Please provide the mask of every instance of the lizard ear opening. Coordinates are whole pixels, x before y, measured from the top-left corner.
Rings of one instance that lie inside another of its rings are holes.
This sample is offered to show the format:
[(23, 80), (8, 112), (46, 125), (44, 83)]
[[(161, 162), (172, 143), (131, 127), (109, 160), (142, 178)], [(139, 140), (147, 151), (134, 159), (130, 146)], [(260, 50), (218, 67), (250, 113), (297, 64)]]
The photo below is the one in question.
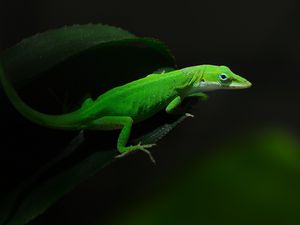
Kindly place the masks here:
[(204, 86), (206, 82), (203, 78), (198, 82), (194, 83), (193, 87), (194, 86), (196, 88), (200, 88)]

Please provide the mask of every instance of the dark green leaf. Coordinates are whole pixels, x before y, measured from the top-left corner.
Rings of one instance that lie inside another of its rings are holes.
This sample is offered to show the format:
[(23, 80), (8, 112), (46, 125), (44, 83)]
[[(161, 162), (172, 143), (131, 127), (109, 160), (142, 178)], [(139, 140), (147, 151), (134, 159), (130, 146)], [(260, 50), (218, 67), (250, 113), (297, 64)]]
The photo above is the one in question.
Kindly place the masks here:
[[(60, 112), (59, 107), (69, 110), (81, 104), (83, 98), (88, 95), (96, 96), (113, 87), (141, 77), (161, 67), (174, 67), (174, 60), (168, 48), (159, 40), (148, 38), (140, 38), (122, 29), (104, 25), (90, 25), (78, 25), (45, 32), (24, 40), (15, 46), (4, 51), (0, 56), (0, 60), (4, 66), (4, 70), (14, 83), (20, 84), (18, 90), (25, 102), (36, 109), (45, 112)], [(84, 144), (82, 135), (77, 136), (64, 151), (58, 152), (56, 157), (50, 159), (46, 165), (42, 166), (22, 182), (9, 193), (2, 192), (0, 204), (0, 224), (24, 224), (42, 213), (53, 203), (76, 185), (95, 173), (113, 160), (117, 153), (115, 149), (115, 136), (101, 132), (92, 135), (88, 134)], [(15, 140), (29, 144), (26, 148), (29, 154), (36, 148), (46, 155), (54, 151), (60, 151), (62, 146), (55, 149), (48, 144), (53, 142), (53, 138), (61, 140), (56, 136), (60, 135), (64, 141), (68, 140), (69, 134), (51, 132), (28, 123), (25, 134), (20, 128), (19, 121), (15, 122), (15, 114), (7, 114), (5, 110), (3, 128), (14, 129), (13, 133)], [(136, 137), (143, 136), (142, 141), (149, 142), (155, 142), (175, 127), (179, 123), (174, 121), (170, 125), (164, 121), (152, 128), (146, 123), (147, 131), (138, 132)], [(97, 135), (97, 142), (93, 141), (89, 136)], [(37, 140), (41, 140), (42, 146), (35, 144)], [(2, 103), (2, 109), (10, 108)], [(30, 165), (34, 162), (26, 161), (25, 164)], [(76, 154), (84, 154), (84, 156), (76, 157)]]
[(99, 24), (90, 24), (86, 25), (78, 25), (68, 26), (38, 34), (32, 37), (25, 39), (15, 46), (6, 50), (0, 55), (0, 59), (4, 66), (6, 73), (13, 77), (14, 81), (25, 80), (43, 72), (65, 61), (90, 49), (104, 45), (114, 45), (120, 41), (124, 44), (132, 42), (137, 42), (148, 45), (158, 50), (167, 58), (172, 61), (173, 61), (169, 51), (163, 43), (157, 40), (137, 37), (133, 34), (120, 28)]
[[(98, 146), (93, 146), (95, 149), (92, 154), (82, 159), (78, 162), (72, 163), (69, 167), (59, 168), (59, 164), (65, 164), (64, 158), (65, 160), (83, 141), (82, 133), (72, 141), (70, 145), (60, 156), (56, 158), (32, 176), (13, 193), (0, 204), (0, 209), (12, 209), (4, 211), (7, 216), (4, 224), (11, 225), (20, 225), (26, 223), (42, 213), (62, 196), (84, 180), (90, 176), (92, 176), (105, 166), (112, 162), (118, 154), (117, 150), (108, 149), (100, 151), (97, 151)], [(144, 143), (155, 143), (173, 129), (188, 116), (182, 116), (170, 123), (166, 123), (140, 138), (136, 139)], [(15, 205), (10, 203), (15, 202)], [(53, 170), (55, 171), (53, 176)]]
[(134, 225), (141, 224), (150, 225), (213, 224), (247, 225), (260, 224), (279, 224), (292, 225), (300, 223), (299, 211), (300, 191), (300, 148), (298, 139), (289, 132), (271, 129), (247, 137), (235, 136), (231, 139), (232, 143), (225, 146), (220, 146), (219, 153), (203, 160), (203, 155), (192, 163), (189, 168), (181, 168), (178, 175), (174, 174), (173, 179), (166, 182), (159, 182), (160, 191), (154, 192), (154, 196), (150, 195), (136, 201), (131, 199), (131, 207), (126, 207), (114, 217), (110, 224), (121, 225)]

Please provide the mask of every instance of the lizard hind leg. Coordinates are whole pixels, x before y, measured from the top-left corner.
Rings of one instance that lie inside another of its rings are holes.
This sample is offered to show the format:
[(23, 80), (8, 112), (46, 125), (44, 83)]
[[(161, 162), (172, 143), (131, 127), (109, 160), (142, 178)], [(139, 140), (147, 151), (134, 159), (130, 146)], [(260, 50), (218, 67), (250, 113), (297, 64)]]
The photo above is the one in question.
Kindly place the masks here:
[(121, 129), (117, 142), (117, 148), (118, 150), (121, 154), (116, 157), (118, 158), (123, 157), (132, 152), (138, 150), (142, 151), (148, 154), (152, 162), (156, 162), (155, 161), (151, 154), (147, 149), (152, 147), (156, 144), (149, 144), (141, 145), (143, 144), (139, 143), (136, 145), (126, 146), (131, 132), (131, 128), (133, 123), (133, 121), (131, 117), (123, 116), (105, 116), (94, 120), (90, 125), (89, 123), (88, 129), (95, 130), (108, 130)]

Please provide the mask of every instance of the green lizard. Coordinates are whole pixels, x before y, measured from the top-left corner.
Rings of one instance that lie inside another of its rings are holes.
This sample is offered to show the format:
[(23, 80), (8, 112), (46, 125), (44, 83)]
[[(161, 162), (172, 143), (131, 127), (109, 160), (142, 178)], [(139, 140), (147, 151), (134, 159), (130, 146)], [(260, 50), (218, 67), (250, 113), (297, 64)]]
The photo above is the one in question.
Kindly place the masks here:
[(21, 100), (17, 93), (5, 75), (2, 65), (0, 63), (0, 79), (6, 94), (15, 108), (26, 118), (37, 124), (50, 128), (70, 130), (82, 130), (86, 129), (97, 130), (110, 130), (121, 129), (117, 142), (117, 150), (123, 155), (135, 150), (141, 150), (146, 152), (150, 155), (147, 149), (155, 144), (148, 144), (144, 145), (140, 143), (135, 145), (127, 146), (127, 142), (130, 136), (132, 124), (145, 120), (164, 108), (167, 113), (173, 113), (185, 98), (194, 97), (202, 99), (208, 97), (203, 92), (221, 89), (242, 89), (251, 87), (251, 83), (245, 79), (233, 73), (228, 67), (224, 66), (206, 65), (194, 66), (172, 71), (165, 71), (158, 73), (154, 73), (142, 78), (112, 89), (104, 93), (94, 100), (90, 98), (85, 101), (79, 109), (70, 113), (59, 115), (50, 115), (39, 112), (33, 109)]

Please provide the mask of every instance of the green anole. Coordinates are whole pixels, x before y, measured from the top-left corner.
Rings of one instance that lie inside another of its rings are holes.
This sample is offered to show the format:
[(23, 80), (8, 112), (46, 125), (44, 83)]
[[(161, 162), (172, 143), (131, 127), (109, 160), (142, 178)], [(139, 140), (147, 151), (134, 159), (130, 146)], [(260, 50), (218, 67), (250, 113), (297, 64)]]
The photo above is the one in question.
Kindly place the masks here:
[(234, 73), (226, 66), (205, 65), (193, 66), (171, 71), (160, 71), (118, 87), (113, 88), (101, 95), (95, 100), (88, 98), (78, 110), (68, 113), (60, 115), (50, 115), (39, 112), (33, 109), (24, 102), (21, 99), (5, 75), (2, 65), (0, 63), (0, 78), (4, 91), (14, 107), (27, 119), (39, 125), (51, 128), (69, 130), (83, 130), (87, 129), (94, 130), (110, 130), (121, 129), (117, 142), (117, 148), (121, 156), (133, 151), (138, 150), (144, 151), (151, 156), (147, 149), (155, 144), (143, 144), (139, 143), (135, 145), (127, 146), (127, 142), (130, 136), (132, 125), (148, 118), (152, 116), (161, 110), (165, 109), (166, 113), (173, 113), (185, 98), (195, 97), (202, 99), (208, 97), (204, 92), (221, 89), (242, 89), (251, 87), (250, 82)]

